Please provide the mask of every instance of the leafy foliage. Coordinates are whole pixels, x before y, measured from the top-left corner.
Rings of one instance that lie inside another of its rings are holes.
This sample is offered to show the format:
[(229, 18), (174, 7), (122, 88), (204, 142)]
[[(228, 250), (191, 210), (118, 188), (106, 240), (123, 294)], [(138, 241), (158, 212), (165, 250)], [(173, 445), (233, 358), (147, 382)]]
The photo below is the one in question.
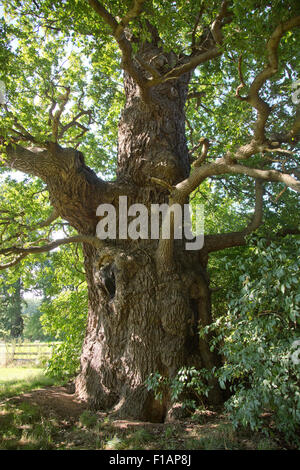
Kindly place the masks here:
[(208, 395), (210, 388), (208, 381), (211, 376), (211, 371), (204, 369), (198, 370), (193, 367), (182, 367), (177, 373), (175, 377), (171, 379), (164, 377), (158, 372), (153, 373), (146, 379), (145, 384), (148, 390), (152, 390), (154, 392), (156, 399), (162, 401), (166, 394), (169, 392), (171, 402), (181, 402), (183, 407), (194, 411), (203, 399), (203, 397)]
[(87, 288), (82, 264), (82, 254), (73, 247), (67, 246), (62, 249), (51, 256), (51, 264), (39, 272), (39, 277), (43, 278), (43, 276), (48, 275), (48, 283), (45, 291), (46, 297), (40, 308), (42, 313), (41, 322), (45, 334), (50, 335), (62, 343), (55, 346), (52, 357), (48, 363), (47, 372), (56, 376), (73, 375), (78, 371), (80, 354), (84, 337), (87, 315)]
[(25, 304), (23, 308), (24, 328), (23, 335), (24, 339), (31, 341), (52, 341), (56, 338), (53, 336), (45, 334), (42, 327), (41, 320), (42, 312), (40, 311), (41, 299), (37, 299), (33, 297), (33, 298), (26, 299)]
[(270, 412), (272, 419), (271, 429), (278, 431), (286, 438), (287, 442), (297, 442), (297, 433), (299, 429), (300, 407), (300, 395), (299, 391), (300, 371), (298, 361), (293, 361), (293, 354), (299, 338), (300, 310), (300, 294), (298, 277), (300, 264), (300, 242), (293, 239), (287, 239), (280, 243), (254, 238), (251, 245), (251, 258), (246, 258), (238, 265), (230, 257), (225, 265), (225, 269), (239, 274), (239, 292), (228, 292), (228, 311), (217, 319), (213, 325), (206, 327), (202, 334), (214, 331), (215, 337), (212, 343), (213, 349), (218, 345), (225, 361), (223, 366), (218, 372), (219, 381), (222, 387), (229, 386), (232, 394), (226, 405), (235, 426), (240, 425), (249, 425), (253, 430), (262, 429), (269, 433), (270, 429), (265, 424), (263, 413)]
[(61, 340), (63, 344), (55, 345), (52, 357), (49, 362), (47, 369), (49, 373), (58, 376), (68, 375), (73, 376), (78, 372), (80, 355), (85, 332), (85, 328), (87, 312), (87, 295), (86, 288), (82, 288), (81, 290), (73, 292), (67, 290), (58, 295), (50, 301), (43, 304), (41, 308), (43, 313), (41, 320), (45, 332), (54, 336), (57, 340)]

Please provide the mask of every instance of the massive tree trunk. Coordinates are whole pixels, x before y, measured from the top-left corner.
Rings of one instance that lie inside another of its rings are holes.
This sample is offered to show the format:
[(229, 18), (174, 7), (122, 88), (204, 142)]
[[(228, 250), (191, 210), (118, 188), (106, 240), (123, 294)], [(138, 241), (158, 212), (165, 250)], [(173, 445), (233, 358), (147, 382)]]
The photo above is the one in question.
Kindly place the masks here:
[[(102, 260), (90, 247), (85, 250), (86, 264), (89, 289), (89, 314), (87, 330), (81, 360), (81, 372), (77, 380), (77, 392), (96, 409), (114, 409), (120, 416), (155, 421), (163, 421), (170, 405), (169, 397), (165, 395), (163, 403), (158, 403), (142, 384), (151, 372), (159, 372), (165, 377), (173, 377), (182, 365), (211, 368), (216, 364), (206, 342), (199, 342), (197, 330), (199, 322), (206, 325), (210, 320), (210, 301), (207, 280), (203, 269), (194, 255), (178, 257), (175, 269), (170, 272), (158, 273), (150, 248), (130, 248), (119, 251), (115, 256), (107, 254)], [(115, 289), (106, 290), (98, 275), (103, 263), (113, 267), (111, 274), (115, 282)], [(215, 404), (221, 399), (215, 387), (209, 397), (210, 401)]]
[[(157, 262), (157, 250), (158, 240), (116, 240), (116, 241), (100, 252), (92, 246), (84, 246), (84, 252), (89, 294), (89, 311), (88, 322), (81, 360), (81, 371), (76, 382), (77, 394), (97, 409), (109, 409), (121, 417), (128, 417), (159, 422), (164, 420), (171, 405), (167, 394), (160, 403), (144, 386), (145, 379), (153, 372), (159, 372), (163, 377), (172, 378), (182, 366), (194, 366), (198, 368), (211, 368), (217, 363), (205, 340), (199, 341), (198, 324), (207, 324), (211, 321), (209, 288), (205, 265), (198, 252), (185, 250), (184, 243), (179, 239), (175, 244), (173, 264), (161, 267)], [(183, 75), (177, 80), (169, 81), (152, 89), (151, 102), (147, 104), (141, 98), (139, 89), (131, 78), (125, 73), (126, 105), (121, 116), (119, 125), (118, 182), (133, 184), (135, 188), (128, 198), (128, 204), (141, 203), (147, 205), (168, 202), (168, 191), (151, 180), (150, 177), (159, 178), (172, 186), (189, 175), (189, 164), (185, 133), (185, 117), (184, 110), (190, 74)], [(165, 67), (172, 59), (172, 54), (162, 56), (153, 50), (143, 50), (143, 60), (149, 60), (148, 54), (160, 57), (161, 63), (155, 66)], [(220, 402), (221, 396), (216, 384), (212, 380), (209, 401), (215, 404)], [(118, 197), (113, 202), (118, 209)]]

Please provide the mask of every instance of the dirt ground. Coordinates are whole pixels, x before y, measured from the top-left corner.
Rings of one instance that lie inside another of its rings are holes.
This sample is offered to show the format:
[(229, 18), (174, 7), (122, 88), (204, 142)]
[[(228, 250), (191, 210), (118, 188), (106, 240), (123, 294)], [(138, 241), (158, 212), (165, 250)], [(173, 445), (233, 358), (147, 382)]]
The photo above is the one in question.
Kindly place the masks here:
[(66, 420), (77, 421), (84, 410), (87, 410), (87, 405), (77, 399), (75, 394), (70, 393), (70, 387), (56, 386), (51, 387), (47, 387), (22, 394), (16, 397), (10, 398), (6, 400), (6, 403), (13, 403), (17, 404), (21, 402), (26, 402), (39, 408), (41, 412), (41, 414), (47, 417), (55, 417), (62, 420)]
[[(89, 409), (87, 403), (80, 401), (70, 386), (51, 386), (28, 392), (15, 397), (9, 398), (4, 402), (9, 403), (17, 404), (26, 402), (39, 408), (42, 415), (49, 418), (54, 417), (60, 420), (76, 422), (84, 411)], [(160, 427), (167, 424), (165, 423), (149, 423), (142, 421), (113, 420), (113, 424), (117, 427), (124, 428), (131, 426), (137, 427), (140, 426)], [(224, 416), (220, 415), (208, 410), (205, 414), (205, 421), (224, 422)], [(99, 412), (94, 413), (101, 419), (109, 416), (109, 413)], [(184, 420), (176, 420), (177, 424)]]
[[(3, 407), (21, 408), (24, 404), (38, 408), (42, 419), (56, 422), (54, 436), (50, 448), (59, 449), (170, 449), (240, 449), (253, 450), (263, 446), (268, 448), (270, 443), (264, 441), (261, 436), (255, 436), (238, 432), (233, 429), (225, 415), (206, 410), (199, 413), (188, 419), (184, 419), (163, 423), (151, 423), (127, 420), (117, 420), (105, 413), (100, 412), (89, 414), (87, 404), (79, 400), (73, 392), (72, 388), (67, 386), (50, 386), (5, 399), (2, 403)], [(13, 442), (9, 445), (14, 448), (20, 448), (21, 439), (17, 443)], [(97, 420), (92, 423), (83, 420), (84, 416), (90, 418)], [(40, 448), (38, 442), (35, 448)]]
[[(71, 387), (67, 386), (53, 386), (31, 391), (5, 400), (5, 404), (15, 404), (26, 403), (38, 407), (42, 416), (49, 418), (55, 418), (59, 421), (72, 425), (78, 422), (83, 412), (88, 409), (87, 403), (80, 401), (76, 396)], [(159, 431), (168, 424), (187, 427), (190, 432), (195, 424), (184, 420), (177, 420), (171, 423), (153, 423), (141, 421), (125, 420), (114, 420), (109, 423), (117, 429), (123, 430), (130, 429), (146, 428), (153, 431)], [(221, 423), (226, 423), (227, 421), (224, 417), (209, 411), (205, 413), (205, 426), (211, 429)], [(98, 411), (95, 413), (100, 420), (109, 416), (108, 413)]]

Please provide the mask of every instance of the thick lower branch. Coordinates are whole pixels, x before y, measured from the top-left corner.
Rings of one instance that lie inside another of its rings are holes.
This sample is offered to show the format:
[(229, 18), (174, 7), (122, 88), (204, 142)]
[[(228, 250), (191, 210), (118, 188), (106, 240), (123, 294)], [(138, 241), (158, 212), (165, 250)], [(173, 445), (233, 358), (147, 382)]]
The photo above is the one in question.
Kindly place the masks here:
[(3, 157), (1, 161), (3, 165), (9, 168), (13, 169), (45, 179), (49, 165), (48, 161), (50, 156), (49, 152), (46, 150), (35, 151), (29, 150), (17, 144), (9, 144), (5, 149), (5, 157)]

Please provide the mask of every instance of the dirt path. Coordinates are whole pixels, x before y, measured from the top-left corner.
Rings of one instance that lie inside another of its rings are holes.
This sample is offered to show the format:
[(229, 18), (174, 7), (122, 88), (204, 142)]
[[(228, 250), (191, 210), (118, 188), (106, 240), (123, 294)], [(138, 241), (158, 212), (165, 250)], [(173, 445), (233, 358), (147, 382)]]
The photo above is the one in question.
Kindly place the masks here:
[(48, 417), (53, 415), (61, 419), (76, 421), (82, 413), (87, 407), (86, 403), (81, 402), (77, 399), (76, 395), (70, 392), (68, 387), (61, 386), (57, 387), (47, 387), (22, 394), (16, 397), (7, 399), (6, 402), (17, 404), (21, 402), (26, 402), (38, 406), (42, 414), (43, 415)]

